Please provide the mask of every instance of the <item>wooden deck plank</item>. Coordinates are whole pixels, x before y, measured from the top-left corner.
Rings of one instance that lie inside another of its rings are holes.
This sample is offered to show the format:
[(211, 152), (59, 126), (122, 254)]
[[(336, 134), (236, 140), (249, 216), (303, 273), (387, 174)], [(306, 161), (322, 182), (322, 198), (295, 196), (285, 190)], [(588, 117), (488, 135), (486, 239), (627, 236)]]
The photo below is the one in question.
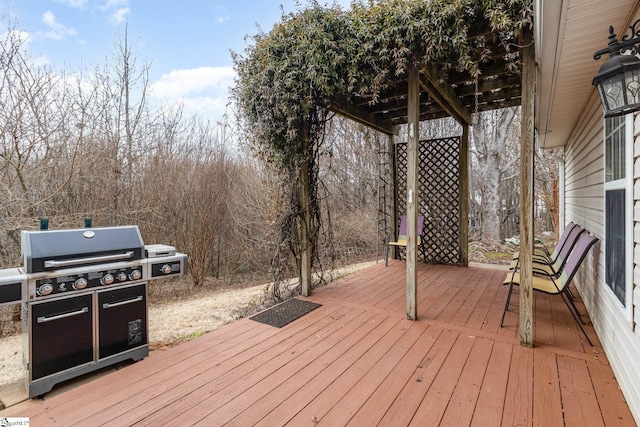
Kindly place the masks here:
[(558, 356), (558, 368), (561, 385), (561, 392), (565, 417), (565, 427), (579, 427), (604, 426), (604, 420), (598, 404), (597, 398), (588, 371), (586, 361), (564, 356)]
[(539, 294), (534, 296), (536, 326), (535, 330), (534, 339), (537, 344), (543, 343), (547, 345), (555, 345), (555, 340), (554, 329), (550, 296), (543, 296)]
[(483, 381), (470, 425), (473, 427), (484, 426), (497, 426), (501, 424), (505, 402), (506, 391), (509, 377), (509, 368), (511, 361), (514, 345), (498, 341), (494, 344), (488, 363), (485, 377)]
[[(377, 339), (379, 336), (373, 336), (353, 347), (357, 350), (347, 355), (339, 354), (335, 359), (336, 363), (332, 364), (330, 370), (325, 370), (333, 361), (320, 358), (314, 365), (316, 369), (308, 373), (304, 371), (304, 380), (299, 377), (292, 378), (284, 386), (290, 391), (295, 391), (295, 394), (291, 394), (285, 401), (276, 401), (269, 412), (255, 425), (283, 425), (286, 423), (309, 403), (333, 381), (335, 380), (337, 375), (347, 369), (354, 360), (370, 343), (370, 338)], [(401, 319), (389, 319), (388, 326), (396, 324)]]
[[(179, 397), (186, 400), (191, 393), (204, 393), (213, 387), (219, 390), (224, 390), (232, 384), (236, 385), (238, 378), (245, 378), (249, 375), (253, 375), (256, 370), (282, 357), (296, 354), (309, 346), (317, 345), (325, 337), (331, 336), (328, 331), (335, 322), (343, 322), (356, 321), (363, 315), (368, 319), (370, 313), (355, 313), (343, 306), (341, 310), (328, 312), (324, 322), (315, 322), (305, 328), (303, 324), (291, 324), (290, 330), (283, 333), (284, 340), (274, 340), (261, 346), (252, 347), (250, 351), (232, 354), (223, 361), (211, 364), (212, 368), (207, 370), (199, 369), (197, 365), (192, 365), (187, 368), (197, 374), (198, 378), (174, 380), (168, 383), (165, 388), (161, 389), (154, 388), (153, 393), (154, 403), (146, 402), (143, 409), (135, 409), (121, 416), (121, 421), (137, 420), (142, 417), (141, 412), (145, 414), (153, 412), (166, 406), (168, 402), (172, 402)], [(352, 321), (348, 316), (354, 316)]]
[(504, 403), (502, 422), (501, 425), (505, 427), (532, 425), (532, 405), (533, 371), (533, 354), (531, 350), (525, 347), (516, 346), (513, 349), (509, 371), (509, 375)]
[[(561, 327), (554, 327), (555, 336), (554, 345), (562, 347), (571, 350), (580, 352), (585, 351), (585, 346), (589, 345), (579, 333), (579, 329), (568, 308), (563, 301), (561, 296), (546, 296), (549, 300), (551, 304), (552, 316), (554, 324), (563, 326)], [(583, 345), (583, 341), (585, 341), (585, 345)]]
[[(319, 355), (327, 359), (337, 352), (344, 351), (352, 341), (348, 338), (353, 332), (357, 338), (373, 329), (386, 315), (355, 310), (355, 314), (349, 322), (344, 322), (341, 327), (332, 331), (325, 337), (318, 337), (318, 341), (308, 342), (300, 342), (298, 349), (307, 348), (309, 354), (305, 354), (304, 358), (296, 352), (290, 351), (282, 354), (280, 358), (269, 355), (255, 359), (255, 363), (249, 365), (245, 364), (235, 372), (222, 369), (223, 375), (211, 381), (204, 378), (194, 389), (191, 382), (185, 383), (183, 388), (170, 392), (171, 405), (166, 405), (139, 415), (136, 421), (140, 421), (138, 425), (157, 425), (167, 419), (174, 419), (181, 416), (187, 416), (191, 419), (199, 420), (218, 408), (247, 392), (247, 388), (259, 383), (270, 376), (277, 377), (288, 373), (287, 364), (295, 372), (306, 367), (310, 359), (318, 360)], [(311, 374), (311, 370), (304, 369), (304, 374)], [(359, 327), (363, 324), (371, 327), (367, 329)], [(279, 371), (281, 375), (272, 375)]]
[(606, 426), (633, 426), (635, 422), (627, 404), (620, 392), (618, 384), (610, 367), (596, 360), (587, 363), (587, 368), (592, 379), (592, 382), (603, 419)]
[(466, 282), (456, 271), (451, 270), (451, 273), (441, 279), (442, 281), (437, 293), (431, 294), (426, 296), (421, 301), (424, 306), (429, 303), (425, 310), (422, 310), (424, 320), (425, 319), (431, 319), (441, 321), (440, 316), (447, 307), (456, 308), (451, 302), (463, 287)]
[[(508, 312), (504, 328), (498, 327), (508, 288), (501, 285), (505, 272), (500, 270), (426, 265), (418, 265), (418, 322), (406, 321), (405, 263), (393, 260), (388, 268), (380, 264), (317, 289), (309, 299), (323, 305), (280, 330), (245, 318), (191, 341), (163, 351), (153, 351), (151, 357), (62, 394), (10, 415), (30, 417), (31, 425), (156, 425), (165, 423), (213, 425), (353, 425), (471, 425), (475, 426), (516, 425), (633, 425), (633, 419), (597, 339), (595, 347), (589, 347), (560, 298), (535, 293), (534, 304), (537, 332), (533, 350), (517, 345), (517, 294)], [(592, 326), (586, 326), (587, 332), (595, 336)]]
[(390, 406), (380, 423), (381, 426), (403, 426), (408, 425), (432, 384), (445, 361), (446, 361), (452, 349), (456, 343), (460, 335), (457, 331), (445, 330), (441, 335), (439, 340), (431, 347), (420, 364), (415, 368), (413, 373), (409, 379), (403, 381), (404, 385), (397, 397)]
[(346, 425), (353, 417), (360, 408), (378, 388), (382, 379), (386, 379), (407, 354), (409, 350), (416, 342), (424, 332), (426, 328), (423, 323), (407, 321), (410, 325), (397, 343), (389, 349), (385, 355), (349, 390), (341, 400), (331, 407), (326, 415), (319, 419), (318, 425), (328, 426), (329, 427), (333, 426)]
[[(376, 342), (360, 357), (343, 372), (326, 386), (320, 393), (313, 393), (315, 395), (308, 404), (286, 423), (293, 426), (301, 425), (312, 420), (316, 422), (322, 420), (331, 409), (338, 405), (356, 384), (372, 370), (389, 351), (406, 333), (410, 329), (409, 320), (404, 320), (395, 324), (393, 330)], [(324, 374), (321, 383), (327, 384), (330, 377)], [(413, 339), (408, 340), (414, 342), (419, 334), (413, 333)], [(310, 390), (304, 393), (310, 396)]]
[[(441, 312), (437, 319), (438, 321), (456, 324), (464, 324), (468, 318), (468, 315), (473, 311), (473, 307), (477, 304), (477, 300), (471, 300), (470, 297), (478, 288), (484, 288), (485, 284), (481, 284), (480, 278), (486, 273), (486, 270), (478, 270), (470, 275), (466, 275), (462, 278), (460, 287), (453, 297)], [(456, 321), (457, 317), (465, 320), (460, 320)]]
[[(387, 412), (390, 404), (392, 404), (405, 386), (408, 381), (415, 381), (416, 377), (414, 375), (418, 367), (422, 367), (425, 360), (425, 352), (428, 356), (431, 350), (436, 343), (443, 339), (453, 342), (455, 335), (448, 333), (445, 337), (443, 328), (436, 326), (431, 326), (425, 330), (419, 338), (389, 375), (383, 379), (378, 387), (356, 413), (347, 425), (355, 427), (377, 425)], [(382, 406), (380, 402), (387, 402)]]
[(380, 289), (379, 293), (374, 291), (368, 287), (363, 287), (362, 294), (358, 299), (358, 303), (375, 307), (386, 308), (387, 305), (401, 294), (404, 296), (404, 292), (400, 291), (404, 288), (406, 281), (404, 274), (396, 274), (385, 280), (381, 285), (374, 287)]
[[(442, 280), (447, 270), (437, 267), (439, 266), (429, 266), (430, 268), (424, 268), (419, 271), (418, 278), (418, 284), (417, 297), (423, 301), (436, 291), (442, 284)], [(395, 297), (384, 304), (377, 305), (377, 307), (395, 311), (406, 311), (406, 275), (402, 275), (403, 279), (401, 283), (402, 285), (399, 289)], [(418, 309), (424, 307), (424, 303), (418, 302)], [(418, 313), (418, 317), (419, 319), (422, 314)]]
[[(46, 413), (51, 409), (63, 414), (70, 419), (81, 417), (91, 413), (92, 405), (98, 405), (102, 408), (121, 403), (126, 402), (129, 396), (122, 388), (122, 382), (135, 386), (131, 393), (135, 396), (169, 377), (179, 376), (181, 372), (177, 366), (182, 363), (192, 363), (196, 364), (200, 361), (210, 361), (216, 357), (216, 350), (223, 342), (230, 348), (253, 342), (259, 344), (261, 340), (266, 340), (273, 335), (264, 325), (252, 326), (244, 331), (238, 331), (236, 337), (222, 341), (215, 340), (211, 341), (205, 340), (197, 345), (186, 346), (192, 351), (183, 351), (182, 347), (178, 352), (164, 352), (159, 355), (146, 359), (139, 363), (144, 365), (144, 369), (129, 370), (125, 369), (119, 370), (105, 378), (94, 381), (81, 389), (77, 388), (65, 393), (65, 399), (45, 399), (42, 406), (35, 408), (29, 415), (37, 421), (42, 414), (46, 419)], [(174, 367), (171, 371), (167, 370), (167, 366)], [(78, 399), (86, 403), (77, 404)]]
[[(427, 279), (421, 282), (418, 305), (419, 314), (419, 318), (423, 320), (437, 320), (437, 317), (444, 308), (444, 304), (440, 301), (445, 300), (457, 289), (456, 283), (459, 276), (456, 271), (457, 267), (446, 269), (438, 269), (438, 276), (432, 279)], [(432, 284), (430, 281), (436, 281)]]
[[(271, 337), (275, 328), (252, 321), (248, 327), (248, 331), (254, 331), (254, 336), (238, 335), (237, 339), (227, 341), (227, 345), (214, 346), (208, 351), (185, 355), (181, 358), (163, 362), (151, 357), (139, 363), (145, 368), (136, 370), (136, 374), (148, 376), (151, 368), (156, 365), (163, 369), (150, 377), (151, 381), (133, 376), (128, 372), (122, 370), (112, 377), (95, 382), (94, 387), (89, 391), (94, 398), (88, 405), (79, 405), (66, 401), (56, 406), (56, 410), (65, 409), (65, 415), (71, 419), (80, 419), (90, 421), (96, 419), (105, 419), (111, 407), (125, 403), (130, 408), (117, 415), (122, 422), (135, 417), (142, 406), (147, 413), (162, 407), (175, 398), (180, 396), (179, 392), (183, 388), (189, 390), (210, 379), (209, 366), (224, 366), (241, 363), (246, 360), (254, 360), (255, 356), (260, 355), (276, 344), (278, 348), (287, 349), (286, 342), (290, 341), (295, 345), (302, 337), (297, 335), (302, 326), (293, 326), (288, 333), (281, 334), (277, 340), (269, 340), (264, 336)], [(315, 326), (309, 333), (313, 333), (315, 329), (324, 327), (325, 323), (321, 321), (324, 316), (321, 311), (316, 310), (312, 313), (316, 321)], [(343, 311), (330, 309), (328, 313), (349, 313), (343, 306)], [(260, 325), (257, 329), (253, 323)]]
[[(269, 414), (255, 424), (268, 426), (284, 424), (311, 402), (342, 375), (346, 375), (348, 380), (353, 381), (346, 373), (351, 366), (394, 328), (401, 320), (387, 317), (380, 322), (379, 326), (372, 328), (371, 322), (362, 325), (355, 338), (355, 342), (348, 344), (341, 342), (328, 351), (316, 352), (306, 365), (288, 379), (289, 384), (294, 383), (299, 385), (294, 394), (290, 396), (284, 404), (280, 401), (276, 402)], [(252, 389), (248, 390), (239, 398), (202, 418), (198, 424), (205, 426), (220, 422), (225, 423), (232, 419), (239, 413), (265, 395), (264, 388), (271, 386), (272, 378), (262, 384), (257, 384), (258, 399), (251, 393)], [(309, 415), (306, 421), (310, 422), (314, 415)]]
[[(501, 286), (496, 288), (493, 301), (490, 304), (482, 325), (481, 330), (492, 332), (507, 336), (511, 336), (509, 330), (502, 328), (500, 324), (505, 301), (506, 301), (508, 290), (508, 286)], [(504, 272), (499, 270), (495, 270), (491, 282), (497, 279), (501, 281), (504, 280)]]
[[(481, 338), (477, 338), (469, 357), (458, 380), (455, 384), (455, 389), (448, 404), (440, 424), (447, 426), (469, 426), (473, 417), (482, 384), (486, 374), (494, 344), (492, 340)], [(413, 421), (417, 421), (415, 417)]]
[(437, 374), (424, 397), (421, 403), (416, 409), (410, 421), (407, 425), (416, 426), (439, 425), (441, 420), (452, 397), (453, 392), (461, 377), (462, 373), (473, 347), (475, 342), (475, 338), (467, 335), (460, 334), (446, 359)]
[(534, 350), (533, 355), (533, 359), (535, 378), (533, 386), (533, 416), (534, 426), (546, 427), (547, 426), (559, 426), (564, 424), (562, 403), (559, 386), (559, 379), (556, 361), (556, 355), (548, 352)]
[[(499, 291), (502, 286), (487, 286), (480, 299), (474, 311), (465, 326), (472, 329), (482, 330), (488, 314), (496, 299), (502, 301), (502, 306), (500, 309), (500, 313), (502, 313), (502, 309), (506, 300), (506, 293), (507, 287), (505, 287), (504, 299), (497, 297)], [(496, 276), (496, 272), (492, 272), (492, 281)], [(504, 276), (504, 272), (498, 272), (498, 276)]]

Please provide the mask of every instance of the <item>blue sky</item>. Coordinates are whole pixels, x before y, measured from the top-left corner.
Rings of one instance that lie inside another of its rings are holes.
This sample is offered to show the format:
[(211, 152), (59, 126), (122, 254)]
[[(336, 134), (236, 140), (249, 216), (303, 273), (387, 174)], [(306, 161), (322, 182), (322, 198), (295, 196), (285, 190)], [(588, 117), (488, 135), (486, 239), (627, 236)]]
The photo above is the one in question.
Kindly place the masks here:
[[(227, 102), (228, 88), (234, 82), (230, 49), (240, 53), (246, 45), (245, 36), (256, 34), (260, 28), (267, 33), (281, 18), (281, 5), (285, 12), (295, 11), (297, 3), (306, 4), (306, 0), (4, 0), (1, 9), (0, 34), (5, 33), (9, 22), (25, 33), (27, 49), (34, 61), (68, 73), (104, 65), (108, 57), (115, 52), (115, 45), (127, 22), (130, 42), (139, 59), (151, 63), (150, 78), (153, 98), (159, 101), (183, 101), (188, 112), (196, 112), (216, 119), (221, 117)], [(321, 4), (337, 4), (347, 8), (352, 0), (320, 0)]]

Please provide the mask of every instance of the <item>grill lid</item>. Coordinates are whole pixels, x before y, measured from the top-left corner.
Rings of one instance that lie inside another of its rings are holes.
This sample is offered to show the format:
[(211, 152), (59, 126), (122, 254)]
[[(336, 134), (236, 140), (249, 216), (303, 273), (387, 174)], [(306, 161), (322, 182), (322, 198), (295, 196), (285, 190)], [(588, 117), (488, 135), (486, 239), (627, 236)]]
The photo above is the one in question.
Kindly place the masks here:
[(21, 231), (21, 248), (24, 265), (27, 273), (40, 272), (110, 262), (139, 260), (144, 258), (144, 244), (137, 226), (122, 226), (118, 227), (91, 228), (59, 230)]

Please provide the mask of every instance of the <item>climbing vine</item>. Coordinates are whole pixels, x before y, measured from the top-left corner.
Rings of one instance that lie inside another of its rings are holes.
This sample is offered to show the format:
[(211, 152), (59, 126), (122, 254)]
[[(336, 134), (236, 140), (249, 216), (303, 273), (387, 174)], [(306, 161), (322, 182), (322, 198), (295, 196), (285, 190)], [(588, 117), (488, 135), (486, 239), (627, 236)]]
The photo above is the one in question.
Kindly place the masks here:
[[(338, 6), (326, 7), (313, 0), (296, 12), (283, 15), (281, 21), (268, 33), (261, 32), (251, 37), (248, 47), (241, 53), (234, 53), (234, 64), (238, 76), (233, 94), (247, 128), (255, 151), (285, 174), (285, 182), (289, 183), (287, 208), (282, 216), (280, 245), (276, 257), (275, 272), (282, 271), (278, 265), (284, 260), (282, 249), (286, 247), (298, 261), (302, 243), (299, 238), (301, 227), (308, 227), (312, 253), (317, 263), (317, 241), (322, 219), (318, 199), (318, 161), (323, 149), (325, 123), (329, 116), (326, 107), (330, 99), (341, 99), (347, 102), (361, 99), (375, 105), (381, 92), (406, 76), (411, 65), (422, 66), (435, 63), (443, 80), (451, 70), (468, 71), (473, 77), (480, 72), (480, 64), (493, 54), (487, 47), (488, 37), (496, 39), (507, 52), (514, 51), (508, 66), (517, 69), (517, 39), (524, 28), (531, 26), (532, 0), (372, 0), (365, 3), (356, 0), (349, 11), (343, 11)], [(308, 208), (301, 202), (300, 191), (305, 181), (309, 183)], [(471, 28), (484, 30), (470, 38)]]

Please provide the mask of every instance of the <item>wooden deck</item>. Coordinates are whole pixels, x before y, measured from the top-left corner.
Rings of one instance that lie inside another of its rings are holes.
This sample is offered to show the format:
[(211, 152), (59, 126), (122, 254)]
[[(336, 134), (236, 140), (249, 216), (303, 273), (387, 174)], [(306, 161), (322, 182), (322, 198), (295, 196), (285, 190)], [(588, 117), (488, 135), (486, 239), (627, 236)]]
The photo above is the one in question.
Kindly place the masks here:
[(517, 296), (502, 328), (498, 327), (508, 288), (501, 285), (505, 272), (500, 270), (419, 265), (418, 322), (405, 320), (405, 263), (393, 260), (387, 269), (382, 263), (314, 291), (311, 300), (323, 306), (281, 329), (244, 319), (165, 351), (155, 351), (151, 357), (52, 398), (47, 398), (13, 416), (30, 416), (31, 426), (167, 425), (292, 426), (406, 426), (525, 426), (634, 426), (635, 424), (592, 327), (586, 329), (597, 346), (591, 347), (584, 340), (561, 299), (535, 294), (535, 348), (520, 347), (517, 335)]

